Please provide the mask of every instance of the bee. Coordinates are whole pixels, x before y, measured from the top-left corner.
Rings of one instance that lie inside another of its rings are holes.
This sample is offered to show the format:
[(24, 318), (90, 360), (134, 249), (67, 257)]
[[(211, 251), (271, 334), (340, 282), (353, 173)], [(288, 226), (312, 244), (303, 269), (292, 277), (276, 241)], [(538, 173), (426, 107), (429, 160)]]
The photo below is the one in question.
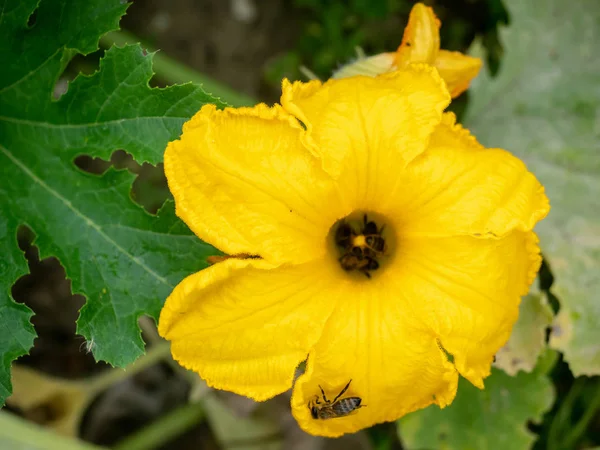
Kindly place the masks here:
[(359, 397), (349, 397), (341, 399), (340, 398), (348, 389), (352, 380), (351, 379), (338, 395), (331, 401), (328, 400), (322, 387), (319, 385), (321, 391), (323, 402), (319, 402), (319, 398), (318, 394), (314, 400), (309, 401), (308, 406), (310, 410), (312, 418), (323, 420), (342, 417), (349, 415), (365, 405), (361, 405), (362, 399)]
[(342, 222), (336, 231), (335, 242), (338, 246), (344, 249), (348, 250), (352, 248), (352, 239), (355, 234), (354, 230), (348, 223)]
[(369, 271), (375, 270), (379, 268), (379, 263), (376, 259), (383, 254), (386, 250), (385, 240), (382, 235), (384, 226), (378, 229), (377, 224), (372, 221), (368, 221), (366, 213), (363, 217), (363, 226), (359, 233), (348, 223), (342, 222), (336, 231), (335, 238), (335, 244), (344, 252), (338, 259), (342, 268), (347, 271), (357, 270), (365, 274), (367, 278), (371, 278)]
[(372, 275), (367, 271), (379, 269), (379, 264), (377, 260), (373, 258), (369, 257), (365, 257), (357, 256), (351, 253), (346, 253), (339, 258), (339, 261), (343, 269), (347, 271), (356, 270), (363, 271), (368, 278)]
[(376, 223), (372, 221), (367, 222), (367, 218), (366, 213), (363, 218), (364, 226), (362, 232), (364, 236), (365, 242), (366, 247), (376, 254), (376, 255), (385, 252), (386, 249), (385, 240), (381, 235), (384, 229), (385, 225), (378, 229)]

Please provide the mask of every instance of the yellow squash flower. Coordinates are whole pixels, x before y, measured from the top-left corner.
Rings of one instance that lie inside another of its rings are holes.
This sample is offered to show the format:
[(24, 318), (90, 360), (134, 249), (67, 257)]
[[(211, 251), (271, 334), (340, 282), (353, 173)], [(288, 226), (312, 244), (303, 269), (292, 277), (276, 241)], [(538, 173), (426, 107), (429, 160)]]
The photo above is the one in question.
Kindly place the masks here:
[(308, 358), (305, 371), (295, 382), (291, 410), (302, 428), (315, 435), (337, 436), (398, 417), (431, 404), (447, 406), (455, 396), (459, 373), (481, 389), (495, 353), (506, 342), (518, 314), (519, 303), (539, 269), (540, 255), (533, 227), (550, 209), (543, 188), (522, 162), (501, 149), (485, 149), (444, 110), (451, 98), (436, 69), (422, 63), (374, 78), (361, 76), (325, 82), (283, 82), (281, 105), (219, 110), (207, 104), (184, 126), (181, 138), (167, 145), (164, 167), (179, 215), (198, 237), (232, 256), (184, 279), (168, 298), (160, 316), (159, 333), (171, 342), (173, 358), (217, 388), (229, 390), (261, 401), (291, 389), (297, 365)]
[(401, 44), (395, 53), (383, 53), (365, 58), (360, 58), (356, 61), (343, 67), (332, 76), (336, 78), (343, 78), (360, 74), (373, 76), (405, 67), (413, 63), (426, 63), (434, 66), (446, 83), (452, 97), (455, 98), (467, 89), (471, 81), (478, 74), (483, 62), (478, 58), (470, 57), (459, 52), (440, 49), (440, 40), (439, 29), (441, 25), (432, 8), (420, 3), (416, 3), (410, 12), (408, 24), (405, 30)]

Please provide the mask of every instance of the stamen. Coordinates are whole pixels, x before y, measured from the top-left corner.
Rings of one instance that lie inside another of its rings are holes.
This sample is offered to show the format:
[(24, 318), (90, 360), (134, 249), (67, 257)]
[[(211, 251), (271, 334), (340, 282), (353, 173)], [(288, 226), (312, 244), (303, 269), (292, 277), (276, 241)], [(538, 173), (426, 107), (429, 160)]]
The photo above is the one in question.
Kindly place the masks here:
[(363, 247), (367, 246), (367, 242), (365, 236), (366, 235), (361, 234), (357, 236), (354, 236), (352, 240), (352, 245), (355, 247)]

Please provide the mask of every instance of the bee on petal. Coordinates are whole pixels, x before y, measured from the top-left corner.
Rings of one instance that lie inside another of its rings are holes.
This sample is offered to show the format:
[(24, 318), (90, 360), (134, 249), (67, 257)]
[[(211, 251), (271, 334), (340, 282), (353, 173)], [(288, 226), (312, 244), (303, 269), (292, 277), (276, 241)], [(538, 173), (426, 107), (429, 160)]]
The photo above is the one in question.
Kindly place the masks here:
[(364, 406), (360, 397), (354, 397), (340, 398), (348, 389), (352, 380), (350, 380), (337, 396), (332, 401), (328, 400), (322, 387), (319, 385), (322, 396), (322, 402), (317, 394), (314, 400), (309, 401), (308, 406), (311, 412), (311, 416), (315, 419), (323, 420), (348, 416)]

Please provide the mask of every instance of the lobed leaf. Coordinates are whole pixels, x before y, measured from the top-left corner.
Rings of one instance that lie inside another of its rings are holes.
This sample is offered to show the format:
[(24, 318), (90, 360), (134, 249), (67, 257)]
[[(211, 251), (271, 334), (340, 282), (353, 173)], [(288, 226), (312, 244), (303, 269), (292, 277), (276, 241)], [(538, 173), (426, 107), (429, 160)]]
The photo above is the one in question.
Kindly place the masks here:
[(536, 422), (540, 421), (543, 413), (553, 404), (554, 394), (551, 382), (540, 370), (529, 373), (520, 372), (517, 376), (512, 377), (497, 369), (493, 369), (492, 374), (485, 382), (486, 386), (484, 390), (479, 390), (464, 379), (460, 378), (457, 397), (451, 405), (442, 410), (434, 406), (413, 413), (401, 419), (398, 423), (399, 434), (406, 450), (433, 449), (456, 450), (529, 450), (536, 436), (527, 429), (526, 422), (530, 420)]
[(4, 256), (0, 261), (1, 276), (0, 309), (0, 406), (11, 390), (9, 370), (11, 361), (30, 350), (35, 334), (30, 322), (31, 310), (13, 301), (10, 295), (11, 285), (28, 270), (23, 255), (17, 246), (16, 233), (19, 225), (26, 225), (34, 231), (41, 258), (58, 256), (72, 282), (73, 291), (85, 295), (87, 302), (80, 312), (77, 331), (90, 342), (95, 357), (118, 366), (125, 366), (137, 358), (144, 350), (137, 319), (144, 314), (157, 318), (164, 300), (175, 284), (190, 272), (206, 266), (206, 256), (216, 251), (200, 241), (175, 217), (172, 202), (168, 202), (156, 217), (149, 214), (129, 198), (133, 174), (111, 169), (101, 176), (84, 173), (74, 165), (75, 157), (84, 154), (107, 159), (117, 149), (125, 149), (139, 162), (160, 163), (167, 142), (178, 137), (183, 123), (205, 103), (223, 104), (192, 84), (152, 90), (147, 84), (152, 76), (152, 55), (148, 55), (137, 45), (110, 49), (101, 62), (99, 71), (89, 77), (78, 76), (58, 101), (51, 99), (58, 78), (73, 55), (95, 51), (101, 34), (115, 29), (127, 6), (120, 0), (6, 0), (0, 7), (0, 61), (7, 62), (0, 74), (0, 242)]
[(596, 0), (569, 2), (561, 0), (505, 0), (511, 19), (511, 26), (500, 31), (506, 52), (499, 75), (493, 80), (484, 70), (472, 86), (470, 105), (464, 122), (485, 145), (505, 148), (522, 158), (545, 186), (552, 205), (551, 213), (536, 229), (540, 236), (542, 248), (555, 277), (553, 289), (561, 304), (561, 310), (555, 320), (550, 345), (563, 352), (574, 375), (600, 374), (600, 276), (600, 157), (598, 143), (600, 139), (600, 85), (597, 80), (600, 69), (597, 46), (600, 41), (600, 3)]
[(509, 375), (513, 376), (520, 371), (531, 372), (534, 368), (539, 356), (546, 348), (546, 332), (553, 318), (553, 313), (543, 293), (532, 293), (522, 299), (519, 310), (519, 318), (513, 329), (509, 340), (496, 355), (494, 366), (503, 370)]

